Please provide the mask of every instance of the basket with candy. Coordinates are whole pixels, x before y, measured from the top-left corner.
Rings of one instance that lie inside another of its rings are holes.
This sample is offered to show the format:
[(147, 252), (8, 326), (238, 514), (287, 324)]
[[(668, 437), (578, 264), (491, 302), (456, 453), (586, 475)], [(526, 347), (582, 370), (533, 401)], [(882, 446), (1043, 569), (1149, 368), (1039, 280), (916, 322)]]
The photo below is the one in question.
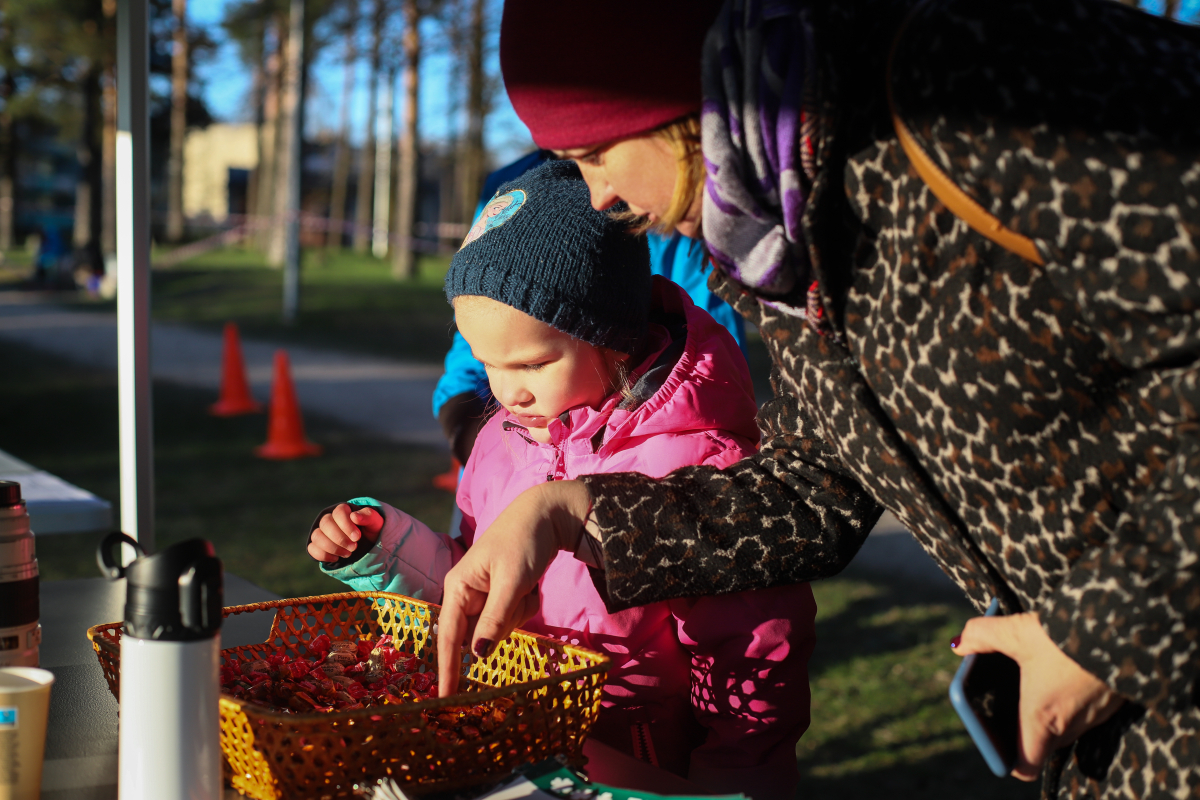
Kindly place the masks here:
[[(411, 791), (457, 789), (487, 782), (521, 764), (562, 753), (579, 762), (583, 742), (598, 712), (609, 659), (583, 648), (518, 631), (498, 645), (491, 657), (464, 661), (461, 693), (444, 699), (437, 698), (436, 626), (438, 606), (388, 593), (345, 593), (225, 608), (225, 616), (274, 609), (275, 615), (266, 643), (222, 650), (221, 740), (228, 782), (242, 793), (261, 800), (353, 797), (356, 789), (387, 775)], [(119, 689), (120, 623), (92, 627), (88, 633), (114, 695)]]

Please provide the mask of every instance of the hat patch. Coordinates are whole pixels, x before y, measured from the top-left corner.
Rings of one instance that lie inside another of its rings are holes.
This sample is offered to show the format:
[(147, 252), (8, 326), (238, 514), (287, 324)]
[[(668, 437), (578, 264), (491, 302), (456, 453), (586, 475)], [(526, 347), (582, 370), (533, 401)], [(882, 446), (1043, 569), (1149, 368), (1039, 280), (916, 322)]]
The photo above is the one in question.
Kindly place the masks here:
[(463, 240), (460, 250), (477, 239), (485, 233), (504, 224), (526, 203), (526, 193), (522, 190), (517, 189), (492, 198), (484, 207), (479, 216)]

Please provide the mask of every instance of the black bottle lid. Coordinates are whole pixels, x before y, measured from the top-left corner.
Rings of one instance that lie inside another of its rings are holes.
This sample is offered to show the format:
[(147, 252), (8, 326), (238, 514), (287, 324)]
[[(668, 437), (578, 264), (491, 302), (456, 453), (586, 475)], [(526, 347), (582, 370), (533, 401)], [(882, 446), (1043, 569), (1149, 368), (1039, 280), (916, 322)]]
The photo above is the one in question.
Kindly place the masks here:
[(12, 507), (21, 504), (22, 501), (21, 488), (19, 483), (15, 481), (5, 480), (0, 480), (0, 507)]
[(221, 561), (216, 557), (212, 544), (204, 539), (191, 539), (171, 546), (155, 554), (140, 558), (124, 569), (127, 585), (127, 598), (125, 607), (124, 634), (135, 638), (162, 641), (192, 641), (213, 638), (221, 628), (223, 599), (223, 574)]

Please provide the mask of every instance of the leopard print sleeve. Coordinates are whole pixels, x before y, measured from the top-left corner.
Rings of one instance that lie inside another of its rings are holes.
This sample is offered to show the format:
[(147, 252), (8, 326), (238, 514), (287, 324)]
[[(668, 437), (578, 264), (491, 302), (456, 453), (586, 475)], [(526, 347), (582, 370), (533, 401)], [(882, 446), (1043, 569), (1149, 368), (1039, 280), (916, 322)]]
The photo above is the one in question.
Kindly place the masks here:
[[(1063, 299), (1104, 341), (1108, 356), (1146, 386), (1138, 395), (1173, 444), (1154, 453), (1138, 494), (1121, 512), (1115, 537), (1084, 549), (1039, 610), (1045, 630), (1062, 650), (1123, 695), (1146, 705), (1190, 706), (1200, 661), (1200, 584), (1195, 573), (1200, 556), (1200, 282), (1200, 128), (1179, 122), (1179, 111), (1200, 104), (1200, 32), (1117, 4), (1047, 3), (1025, 0), (994, 7), (995, 19), (970, 0), (947, 0), (924, 12), (898, 51), (894, 84), (901, 113), (912, 122), (923, 147), (960, 186), (1009, 227), (1033, 239), (1045, 259), (1045, 273)], [(1060, 46), (1066, 28), (1089, 48)], [(1116, 461), (1100, 469), (1125, 469)], [(1153, 47), (1153, 59), (1138, 49)], [(945, 65), (970, 65), (956, 72)]]
[(763, 406), (759, 416), (764, 442), (760, 452), (727, 468), (687, 467), (658, 480), (630, 472), (582, 476), (593, 499), (593, 516), (602, 534), (609, 610), (614, 611), (651, 602), (688, 596), (721, 594), (810, 580), (838, 573), (852, 559), (882, 511), (858, 483), (844, 471), (832, 449), (818, 438), (804, 434), (795, 398), (779, 394)]
[(1200, 607), (1196, 565), (1200, 549), (1200, 437), (1194, 432), (1182, 436), (1182, 448), (1167, 464), (1157, 484), (1123, 515), (1116, 540), (1087, 551), (1074, 563), (1064, 582), (1040, 609), (1043, 626), (1052, 639), (1066, 653), (1121, 694), (1151, 708), (1183, 710), (1191, 706), (1200, 660)]

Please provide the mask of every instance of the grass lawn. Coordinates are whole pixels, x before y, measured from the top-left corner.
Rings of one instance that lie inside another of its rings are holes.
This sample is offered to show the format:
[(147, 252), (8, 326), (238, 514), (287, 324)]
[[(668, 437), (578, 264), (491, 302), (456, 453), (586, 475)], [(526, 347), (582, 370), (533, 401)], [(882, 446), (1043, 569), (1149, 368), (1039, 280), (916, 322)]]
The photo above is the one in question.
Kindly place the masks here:
[(933, 590), (857, 570), (853, 565), (841, 576), (812, 584), (817, 603), (817, 643), (810, 667), (813, 723), (796, 750), (803, 779), (798, 797), (855, 800), (966, 797), (976, 800), (1028, 799), (1038, 798), (1040, 785), (993, 777), (973, 745), (946, 697), (950, 682), (960, 660), (948, 647), (973, 612), (965, 600), (948, 590)]
[[(305, 250), (301, 272), (300, 311), (295, 325), (282, 323), (282, 270), (268, 268), (260, 252), (233, 246), (203, 255), (175, 267), (154, 270), (152, 278), (152, 306), (154, 319), (217, 328), (229, 320), (237, 322), (243, 335), (283, 342), (353, 350), (409, 360), (440, 362), (449, 346), (453, 314), (441, 289), (449, 260), (445, 257), (420, 257), (417, 276), (405, 282), (392, 279), (389, 262), (344, 251)], [(113, 303), (99, 303), (96, 308), (111, 307)]]
[[(977, 798), (1034, 798), (1035, 787), (990, 776), (946, 700), (946, 689), (957, 661), (947, 645), (970, 613), (963, 600), (852, 571), (848, 575), (814, 584), (818, 607), (818, 646), (812, 662), (813, 723), (797, 750), (803, 780), (798, 797), (912, 800), (956, 795)], [(449, 523), (450, 495), (430, 488), (430, 478), (445, 468), (444, 455), (423, 449), (380, 442), (309, 415), (308, 434), (327, 448), (323, 457), (282, 463), (257, 460), (250, 451), (266, 437), (263, 416), (216, 420), (205, 413), (210, 393), (160, 383), (155, 388), (157, 532), (159, 545), (195, 536), (212, 539), (227, 569), (286, 597), (339, 590), (340, 584), (321, 575), (303, 551), (304, 535), (315, 512), (334, 500), (367, 493), (391, 501), (441, 530)], [(0, 394), (0, 448), (115, 502), (118, 498), (115, 376), (6, 344), (0, 357), (5, 374), (15, 376)], [(43, 580), (97, 576), (94, 553), (99, 536), (40, 536), (37, 544)]]

